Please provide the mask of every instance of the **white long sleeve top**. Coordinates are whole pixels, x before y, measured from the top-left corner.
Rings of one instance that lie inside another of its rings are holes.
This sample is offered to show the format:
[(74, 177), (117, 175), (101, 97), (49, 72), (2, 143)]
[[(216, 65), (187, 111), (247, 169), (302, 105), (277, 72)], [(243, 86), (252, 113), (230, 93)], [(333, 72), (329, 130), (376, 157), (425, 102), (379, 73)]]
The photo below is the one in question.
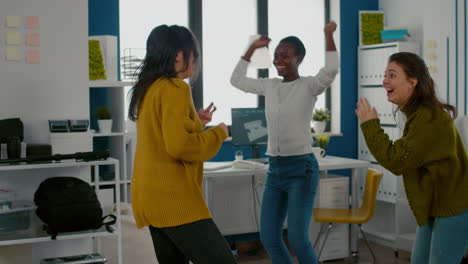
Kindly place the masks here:
[(339, 68), (339, 58), (337, 52), (326, 52), (326, 59), (325, 66), (320, 70), (316, 76), (304, 76), (290, 82), (284, 82), (279, 78), (268, 78), (253, 79), (246, 76), (249, 62), (241, 58), (234, 70), (231, 77), (231, 84), (235, 87), (245, 92), (252, 93), (265, 96), (265, 109), (268, 131), (268, 144), (266, 154), (270, 156), (291, 156), (312, 153), (312, 143), (310, 125), (313, 110), (318, 96), (328, 88), (334, 80)]

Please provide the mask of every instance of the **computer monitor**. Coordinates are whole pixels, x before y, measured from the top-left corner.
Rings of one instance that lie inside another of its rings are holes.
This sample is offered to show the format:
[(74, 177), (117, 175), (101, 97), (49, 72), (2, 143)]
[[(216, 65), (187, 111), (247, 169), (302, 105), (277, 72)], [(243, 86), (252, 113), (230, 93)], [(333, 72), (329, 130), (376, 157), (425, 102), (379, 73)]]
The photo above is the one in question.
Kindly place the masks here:
[(263, 145), (267, 144), (268, 134), (264, 108), (232, 108), (231, 110), (232, 124), (231, 128), (232, 144), (236, 146), (252, 146)]

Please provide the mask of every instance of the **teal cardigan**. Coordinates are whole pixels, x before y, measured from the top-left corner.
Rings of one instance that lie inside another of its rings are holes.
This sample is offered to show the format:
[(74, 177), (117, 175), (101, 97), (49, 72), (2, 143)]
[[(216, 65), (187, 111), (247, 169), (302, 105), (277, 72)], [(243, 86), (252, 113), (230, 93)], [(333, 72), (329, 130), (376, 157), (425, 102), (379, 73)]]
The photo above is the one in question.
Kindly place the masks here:
[(425, 107), (420, 107), (411, 113), (406, 112), (407, 119), (402, 137), (393, 143), (380, 126), (380, 119), (374, 119), (363, 122), (361, 126), (368, 148), (381, 165), (396, 175), (402, 175), (409, 204), (419, 226), (427, 224), (430, 217), (440, 217), (457, 215), (468, 209), (468, 161), (463, 142), (449, 114), (441, 109), (433, 111)]

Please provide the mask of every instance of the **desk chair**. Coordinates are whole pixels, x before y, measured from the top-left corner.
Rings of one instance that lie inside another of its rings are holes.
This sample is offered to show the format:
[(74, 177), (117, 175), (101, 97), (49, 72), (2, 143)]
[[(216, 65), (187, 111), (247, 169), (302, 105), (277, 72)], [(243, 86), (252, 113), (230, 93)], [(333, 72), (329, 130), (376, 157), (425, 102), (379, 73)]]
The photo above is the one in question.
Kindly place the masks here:
[(376, 258), (361, 228), (361, 224), (368, 222), (373, 216), (375, 209), (376, 197), (378, 189), (383, 173), (374, 169), (368, 169), (366, 177), (365, 190), (362, 204), (360, 208), (344, 209), (320, 208), (313, 208), (314, 217), (316, 222), (321, 222), (321, 228), (314, 245), (316, 245), (323, 232), (323, 225), (328, 222), (328, 227), (325, 234), (325, 238), (318, 255), (319, 260), (330, 231), (334, 223), (340, 223), (357, 224), (366, 244), (370, 251), (374, 263), (376, 263)]

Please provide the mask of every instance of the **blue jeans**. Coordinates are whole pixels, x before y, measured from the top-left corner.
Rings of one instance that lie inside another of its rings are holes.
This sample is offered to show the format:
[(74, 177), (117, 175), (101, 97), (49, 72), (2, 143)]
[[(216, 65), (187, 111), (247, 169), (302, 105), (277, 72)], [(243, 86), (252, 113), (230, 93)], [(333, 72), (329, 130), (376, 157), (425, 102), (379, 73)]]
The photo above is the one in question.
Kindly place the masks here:
[(444, 217), (438, 217), (430, 219), (429, 223), (421, 227), (417, 227), (416, 239), (412, 249), (411, 262), (413, 264), (459, 264), (461, 261), (466, 251), (468, 244), (468, 210), (454, 216)]
[(283, 226), (286, 216), (288, 216), (288, 239), (291, 247), (301, 264), (312, 263), (317, 263), (317, 258), (312, 245), (309, 239), (309, 228), (319, 176), (319, 169), (317, 160), (313, 154), (307, 154), (303, 155), (282, 157), (270, 157), (268, 173), (261, 208), (261, 215), (260, 238), (271, 259), (273, 264), (293, 264), (292, 259), (283, 240)]

